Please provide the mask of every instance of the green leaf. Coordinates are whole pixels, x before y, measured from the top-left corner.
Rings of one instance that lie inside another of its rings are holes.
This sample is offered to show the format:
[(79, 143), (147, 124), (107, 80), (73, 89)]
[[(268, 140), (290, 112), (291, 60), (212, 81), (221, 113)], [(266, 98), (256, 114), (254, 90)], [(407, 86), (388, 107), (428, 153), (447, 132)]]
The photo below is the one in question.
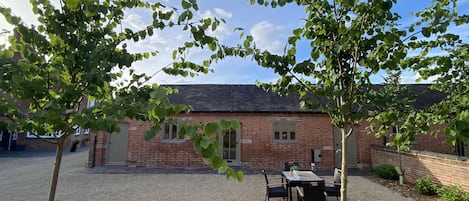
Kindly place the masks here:
[(211, 162), (211, 161), (214, 157), (216, 152), (214, 149), (212, 144), (209, 144), (207, 148), (206, 149), (202, 149), (201, 152), (203, 158), (206, 159)]
[(425, 27), (423, 28), (422, 29), (422, 35), (425, 37), (430, 37), (431, 33), (431, 32), (430, 28)]
[(188, 126), (186, 126), (185, 129), (185, 138), (188, 139), (193, 139), (193, 138), (196, 133), (198, 129), (196, 126), (190, 125)]
[(208, 46), (211, 51), (215, 51), (217, 47), (216, 48), (216, 43), (214, 42), (210, 43), (209, 42)]
[(212, 165), (214, 169), (219, 170), (223, 165), (225, 161), (222, 159), (220, 158), (222, 157), (214, 157), (212, 161)]
[(210, 123), (206, 123), (204, 127), (204, 132), (206, 136), (210, 137), (216, 134), (218, 130), (218, 124), (211, 122)]
[(205, 139), (203, 139), (200, 141), (200, 145), (202, 149), (207, 149), (209, 147), (210, 143), (210, 141), (209, 140), (204, 138)]
[(78, 10), (80, 5), (80, 0), (68, 0), (66, 1), (65, 2), (66, 6), (72, 10)]
[(241, 182), (243, 179), (243, 175), (244, 175), (242, 170), (238, 170), (240, 171), (237, 171), (237, 175), (236, 179)]
[(240, 125), (239, 121), (235, 120), (232, 120), (231, 123), (231, 127), (236, 130), (237, 129), (241, 128), (240, 127)]
[(221, 121), (220, 119), (220, 125), (222, 129), (222, 130), (226, 130), (230, 128), (232, 124), (231, 121), (227, 121), (222, 119)]
[(181, 2), (181, 4), (184, 10), (185, 9), (189, 9), (190, 8), (192, 4), (184, 0)]

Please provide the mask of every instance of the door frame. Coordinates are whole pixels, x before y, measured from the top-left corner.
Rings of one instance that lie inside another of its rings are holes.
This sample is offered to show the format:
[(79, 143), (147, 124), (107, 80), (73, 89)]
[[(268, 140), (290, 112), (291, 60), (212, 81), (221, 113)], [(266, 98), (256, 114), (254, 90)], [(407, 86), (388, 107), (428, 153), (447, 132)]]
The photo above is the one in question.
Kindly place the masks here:
[[(358, 145), (357, 141), (358, 135), (357, 137), (358, 132), (357, 131), (358, 127), (357, 126), (353, 126), (353, 133), (349, 136), (347, 144), (347, 168), (356, 168), (358, 164)], [(333, 126), (333, 134), (334, 134), (333, 138), (335, 155), (334, 154), (335, 160), (335, 165), (340, 168), (342, 159), (341, 156), (341, 152), (337, 151), (341, 148), (341, 135), (340, 131), (338, 127)]]
[(219, 134), (219, 141), (221, 145), (219, 152), (221, 158), (228, 163), (229, 166), (240, 166), (241, 164), (241, 137), (240, 128), (234, 130), (236, 133), (236, 160), (225, 160), (223, 157), (223, 150), (224, 152), (223, 141), (224, 139), (221, 132)]
[[(127, 165), (128, 149), (128, 139), (129, 133), (128, 135), (129, 129), (129, 125), (125, 124), (119, 124), (120, 130), (120, 132), (116, 134), (107, 134), (108, 140), (107, 139), (106, 158), (106, 165)], [(119, 146), (121, 150), (122, 149), (125, 149), (125, 159), (122, 160), (124, 161), (110, 162), (109, 163), (110, 155), (114, 153), (111, 153), (112, 150), (109, 148), (112, 146), (112, 135), (124, 135), (126, 136), (122, 137), (117, 139), (124, 140), (124, 142), (121, 142), (123, 146)]]

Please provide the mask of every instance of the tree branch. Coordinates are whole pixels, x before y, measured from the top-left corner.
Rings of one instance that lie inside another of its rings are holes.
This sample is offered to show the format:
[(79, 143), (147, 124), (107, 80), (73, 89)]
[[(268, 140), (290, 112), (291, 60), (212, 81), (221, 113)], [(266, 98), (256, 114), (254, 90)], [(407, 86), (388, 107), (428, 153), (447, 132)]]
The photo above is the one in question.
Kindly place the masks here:
[[(28, 132), (31, 134), (37, 137), (37, 139), (39, 139), (46, 142), (54, 144), (57, 144), (57, 141), (55, 140), (51, 140), (43, 138), (45, 137), (40, 136), (33, 132)], [(57, 137), (56, 139), (58, 139)]]

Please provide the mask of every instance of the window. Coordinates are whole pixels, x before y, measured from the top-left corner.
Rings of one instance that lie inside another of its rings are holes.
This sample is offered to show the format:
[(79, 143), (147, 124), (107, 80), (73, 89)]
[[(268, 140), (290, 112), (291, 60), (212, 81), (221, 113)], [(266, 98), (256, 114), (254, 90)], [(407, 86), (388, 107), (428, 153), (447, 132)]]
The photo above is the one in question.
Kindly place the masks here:
[(184, 137), (178, 134), (179, 132), (179, 124), (180, 124), (184, 121), (186, 121), (186, 119), (184, 119), (177, 122), (165, 122), (164, 124), (162, 136), (162, 140), (173, 141), (184, 141)]
[(273, 137), (274, 141), (281, 142), (296, 142), (297, 140), (297, 125), (296, 127), (297, 122), (293, 120), (288, 120), (284, 119), (286, 120), (274, 120), (272, 126), (273, 133)]
[(75, 135), (78, 136), (81, 134), (81, 130), (80, 127), (77, 127), (75, 130)]
[(88, 135), (90, 133), (90, 129), (89, 128), (85, 128), (87, 129), (84, 129), (83, 133), (84, 135)]
[[(61, 136), (63, 131), (59, 130), (52, 133), (51, 133), (40, 136), (42, 138), (57, 138)], [(38, 138), (36, 137), (38, 136), (34, 135), (34, 132), (30, 132), (28, 131), (26, 135), (27, 138)]]
[(87, 108), (90, 108), (95, 106), (95, 100), (89, 100), (88, 98)]
[(13, 132), (11, 136), (11, 140), (12, 140), (16, 141), (17, 139), (17, 137), (18, 135), (16, 131), (14, 132)]

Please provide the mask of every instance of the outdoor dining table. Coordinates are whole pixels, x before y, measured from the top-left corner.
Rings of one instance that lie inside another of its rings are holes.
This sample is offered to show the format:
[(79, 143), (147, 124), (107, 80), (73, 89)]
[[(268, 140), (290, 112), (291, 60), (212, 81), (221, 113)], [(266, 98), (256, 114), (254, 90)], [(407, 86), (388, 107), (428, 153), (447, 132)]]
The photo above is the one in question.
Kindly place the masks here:
[(305, 183), (320, 182), (324, 182), (324, 179), (318, 176), (311, 171), (299, 171), (299, 173), (297, 177), (291, 175), (290, 171), (282, 171), (282, 175), (285, 179), (287, 183), (288, 192), (289, 196), (289, 200), (292, 200), (292, 197), (291, 186), (300, 186)]

